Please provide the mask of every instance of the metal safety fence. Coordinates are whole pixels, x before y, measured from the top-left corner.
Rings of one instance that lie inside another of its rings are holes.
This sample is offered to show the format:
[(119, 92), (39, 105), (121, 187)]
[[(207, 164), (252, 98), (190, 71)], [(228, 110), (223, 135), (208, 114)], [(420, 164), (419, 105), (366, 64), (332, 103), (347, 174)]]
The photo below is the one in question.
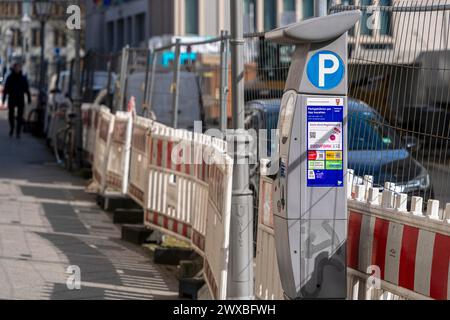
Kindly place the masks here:
[(349, 94), (352, 98), (349, 102), (348, 126), (349, 134), (349, 167), (355, 170), (355, 174), (362, 178), (365, 174), (374, 175), (374, 184), (383, 188), (385, 181), (391, 181), (393, 190), (398, 193), (406, 193), (410, 202), (412, 196), (420, 196), (426, 199), (437, 199), (444, 203), (449, 201), (449, 165), (450, 113), (449, 106), (450, 98), (448, 85), (450, 60), (449, 25), (450, 2), (446, 0), (429, 1), (381, 0), (373, 3), (369, 1), (343, 1), (331, 8), (331, 12), (339, 12), (356, 8), (363, 11), (362, 20), (349, 32)]

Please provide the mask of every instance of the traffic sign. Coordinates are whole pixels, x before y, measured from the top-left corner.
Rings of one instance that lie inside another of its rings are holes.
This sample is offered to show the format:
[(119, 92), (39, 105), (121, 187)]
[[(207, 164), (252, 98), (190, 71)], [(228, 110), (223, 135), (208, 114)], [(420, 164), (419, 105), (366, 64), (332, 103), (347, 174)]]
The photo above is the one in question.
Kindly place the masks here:
[(324, 90), (329, 90), (338, 86), (341, 82), (344, 76), (344, 71), (345, 69), (343, 61), (339, 55), (334, 52), (325, 50), (324, 51), (320, 51), (314, 54), (310, 59), (307, 66), (307, 75), (310, 82), (317, 88)]

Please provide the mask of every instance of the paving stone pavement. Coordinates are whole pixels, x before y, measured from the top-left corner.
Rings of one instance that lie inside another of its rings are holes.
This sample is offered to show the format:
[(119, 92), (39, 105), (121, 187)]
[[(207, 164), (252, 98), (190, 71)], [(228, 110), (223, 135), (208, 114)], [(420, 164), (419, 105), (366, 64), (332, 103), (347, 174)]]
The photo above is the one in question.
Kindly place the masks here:
[[(176, 299), (178, 294), (178, 284), (172, 270), (153, 264), (140, 247), (125, 242), (120, 239), (120, 228), (112, 223), (111, 217), (96, 206), (94, 196), (83, 192), (86, 181), (72, 175), (57, 165), (51, 153), (43, 141), (24, 134), (21, 139), (9, 138), (5, 111), (0, 112), (0, 299)], [(81, 289), (70, 290), (66, 284), (71, 274), (65, 272), (69, 266), (79, 266), (81, 273)]]

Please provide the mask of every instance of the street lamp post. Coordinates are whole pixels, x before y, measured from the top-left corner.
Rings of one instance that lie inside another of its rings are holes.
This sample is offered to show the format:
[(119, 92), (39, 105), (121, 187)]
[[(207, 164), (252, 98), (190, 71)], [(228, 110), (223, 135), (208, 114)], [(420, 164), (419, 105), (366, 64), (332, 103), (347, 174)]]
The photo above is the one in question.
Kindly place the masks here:
[(40, 36), (41, 51), (40, 64), (40, 78), (39, 85), (41, 90), (45, 89), (44, 88), (45, 74), (44, 75), (45, 69), (44, 65), (45, 61), (45, 39), (44, 35), (46, 22), (49, 17), (53, 2), (49, 0), (36, 0), (34, 4), (35, 11), (36, 15), (39, 20), (41, 25)]
[[(24, 63), (26, 71), (27, 70), (29, 70), (28, 63), (28, 50), (27, 46), (28, 40), (28, 33), (30, 28), (31, 20), (31, 19), (27, 12), (25, 12), (21, 20), (22, 26), (22, 59)], [(28, 71), (24, 73), (28, 74)]]
[(12, 39), (13, 37), (13, 33), (11, 29), (7, 29), (5, 33), (5, 39), (4, 37), (5, 43), (5, 68), (6, 66), (5, 71), (9, 70), (8, 69), (9, 63), (9, 58), (11, 46)]

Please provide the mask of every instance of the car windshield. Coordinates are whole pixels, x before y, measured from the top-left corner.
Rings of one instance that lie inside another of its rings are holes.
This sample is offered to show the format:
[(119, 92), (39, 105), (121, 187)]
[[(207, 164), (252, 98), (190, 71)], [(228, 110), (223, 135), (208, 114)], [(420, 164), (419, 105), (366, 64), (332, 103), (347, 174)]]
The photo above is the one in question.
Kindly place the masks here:
[(349, 112), (348, 118), (349, 148), (350, 151), (355, 150), (361, 151), (366, 150), (387, 150), (402, 149), (400, 138), (393, 128), (379, 116), (375, 113), (371, 112)]
[(94, 82), (93, 86), (97, 89), (101, 88), (105, 88), (107, 86), (108, 78), (108, 74), (106, 73), (95, 73), (94, 76)]

